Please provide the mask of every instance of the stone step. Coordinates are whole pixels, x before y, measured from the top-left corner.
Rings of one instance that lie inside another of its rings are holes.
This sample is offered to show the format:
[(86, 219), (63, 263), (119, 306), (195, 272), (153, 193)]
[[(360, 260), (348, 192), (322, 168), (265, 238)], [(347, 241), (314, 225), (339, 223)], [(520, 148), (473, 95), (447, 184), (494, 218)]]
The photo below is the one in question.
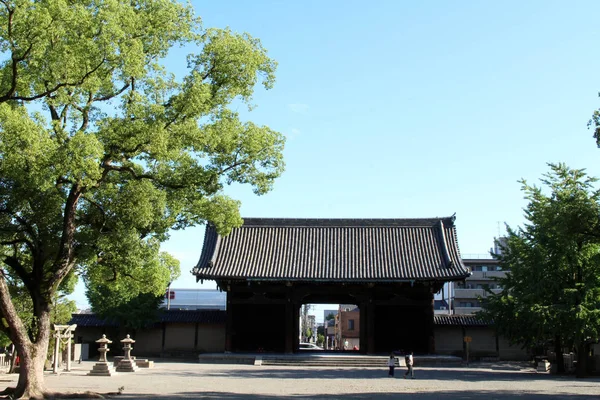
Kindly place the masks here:
[[(334, 367), (387, 368), (388, 356), (351, 356), (319, 355), (315, 354), (311, 355), (258, 354), (224, 354), (203, 354), (199, 356), (199, 363), (219, 363), (259, 365), (271, 366)], [(449, 366), (458, 366), (462, 365), (461, 357), (430, 355), (415, 356), (414, 360), (415, 366), (434, 366), (438, 367)], [(405, 367), (404, 357), (397, 356), (396, 367)]]
[(113, 366), (107, 363), (101, 362), (99, 362), (94, 365), (92, 369), (87, 375), (96, 376), (112, 376), (116, 374), (115, 370)]

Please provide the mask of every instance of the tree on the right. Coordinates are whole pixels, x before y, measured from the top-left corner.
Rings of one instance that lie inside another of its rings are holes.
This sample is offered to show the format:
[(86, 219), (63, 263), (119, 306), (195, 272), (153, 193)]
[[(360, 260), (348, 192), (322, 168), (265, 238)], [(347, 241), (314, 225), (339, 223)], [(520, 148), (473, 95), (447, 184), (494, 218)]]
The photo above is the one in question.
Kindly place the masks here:
[(524, 180), (520, 181), (528, 205), (524, 208), (525, 224), (515, 229), (507, 228), (507, 241), (501, 246), (502, 254), (496, 255), (502, 268), (508, 271), (505, 278), (497, 279), (504, 290), (497, 294), (489, 293), (484, 300), (481, 316), (493, 319), (496, 330), (512, 343), (518, 343), (529, 348), (551, 344), (556, 354), (558, 373), (564, 373), (563, 352), (573, 350), (577, 357), (576, 373), (579, 378), (586, 375), (586, 366), (591, 344), (596, 342), (600, 336), (600, 191), (595, 188), (596, 178), (588, 176), (583, 169), (572, 169), (564, 164), (549, 164), (550, 170), (541, 180), (542, 186), (530, 185)]

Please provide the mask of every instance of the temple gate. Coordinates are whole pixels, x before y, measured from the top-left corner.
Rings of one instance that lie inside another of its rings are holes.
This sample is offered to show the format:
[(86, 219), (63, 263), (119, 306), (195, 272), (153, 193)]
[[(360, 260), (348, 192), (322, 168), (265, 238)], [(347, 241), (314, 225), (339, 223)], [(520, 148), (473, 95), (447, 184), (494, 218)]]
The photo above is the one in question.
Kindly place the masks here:
[(461, 261), (453, 217), (420, 219), (282, 219), (248, 218), (227, 237), (220, 237), (212, 225), (207, 226), (202, 253), (198, 265), (193, 271), (198, 280), (215, 280), (219, 288), (227, 293), (226, 352), (260, 351), (293, 353), (298, 350), (300, 306), (309, 303), (338, 303), (358, 305), (360, 312), (360, 353), (379, 353), (402, 349), (422, 353), (435, 353), (433, 298), (445, 282), (465, 279), (470, 274)]

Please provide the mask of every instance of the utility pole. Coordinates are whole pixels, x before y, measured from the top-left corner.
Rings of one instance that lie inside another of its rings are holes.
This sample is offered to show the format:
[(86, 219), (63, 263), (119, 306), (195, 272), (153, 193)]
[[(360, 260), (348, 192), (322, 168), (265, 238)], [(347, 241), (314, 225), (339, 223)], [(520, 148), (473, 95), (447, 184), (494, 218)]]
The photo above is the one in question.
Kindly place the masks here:
[(171, 292), (170, 287), (171, 289), (171, 283), (173, 282), (169, 282), (167, 292), (167, 310), (170, 310), (171, 296)]

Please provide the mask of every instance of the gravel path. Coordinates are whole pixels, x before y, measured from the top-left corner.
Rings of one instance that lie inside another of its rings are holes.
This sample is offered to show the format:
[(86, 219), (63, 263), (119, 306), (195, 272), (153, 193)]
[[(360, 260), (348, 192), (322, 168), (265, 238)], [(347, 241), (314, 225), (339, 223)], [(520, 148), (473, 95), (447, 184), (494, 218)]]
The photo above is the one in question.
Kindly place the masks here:
[[(73, 365), (73, 371), (46, 375), (46, 384), (49, 390), (61, 392), (74, 392), (93, 391), (101, 393), (117, 392), (119, 387), (124, 387), (123, 394), (113, 398), (126, 399), (238, 399), (250, 400), (269, 399), (293, 399), (297, 400), (333, 398), (356, 399), (402, 399), (431, 400), (435, 399), (504, 400), (517, 398), (553, 400), (566, 400), (600, 399), (600, 376), (579, 380), (571, 376), (556, 376), (539, 373), (523, 365), (503, 363), (491, 364), (475, 364), (470, 367), (458, 368), (415, 368), (415, 380), (402, 378), (405, 369), (397, 369), (395, 378), (387, 378), (387, 369), (365, 368), (325, 368), (275, 367), (241, 365), (203, 364), (179, 362), (157, 362), (154, 369), (142, 369), (134, 373), (120, 373), (112, 377), (94, 377), (86, 375), (93, 365), (93, 361)], [(1, 384), (14, 385), (16, 376), (0, 375)]]

